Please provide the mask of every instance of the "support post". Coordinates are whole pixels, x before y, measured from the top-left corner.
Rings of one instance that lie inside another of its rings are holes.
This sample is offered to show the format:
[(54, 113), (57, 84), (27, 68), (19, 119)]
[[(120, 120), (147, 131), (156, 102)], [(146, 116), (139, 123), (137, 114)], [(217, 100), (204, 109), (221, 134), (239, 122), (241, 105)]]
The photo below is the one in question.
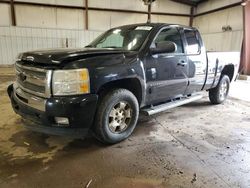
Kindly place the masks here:
[(151, 13), (152, 7), (151, 3), (152, 5), (151, 1), (150, 4), (148, 6), (148, 18), (147, 23), (151, 23)]
[(11, 10), (11, 14), (12, 26), (16, 26), (16, 17), (15, 13), (14, 0), (11, 0), (10, 3)]
[(196, 7), (192, 6), (190, 11), (190, 15), (189, 26), (192, 27), (193, 26), (194, 12), (195, 8)]
[(89, 26), (88, 20), (89, 22), (88, 15), (88, 0), (85, 0), (85, 29), (88, 30)]
[(243, 74), (250, 75), (250, 2), (246, 2), (246, 4), (247, 5), (243, 6), (244, 22), (244, 31), (243, 48), (243, 56), (242, 54), (243, 60), (242, 65), (243, 70)]

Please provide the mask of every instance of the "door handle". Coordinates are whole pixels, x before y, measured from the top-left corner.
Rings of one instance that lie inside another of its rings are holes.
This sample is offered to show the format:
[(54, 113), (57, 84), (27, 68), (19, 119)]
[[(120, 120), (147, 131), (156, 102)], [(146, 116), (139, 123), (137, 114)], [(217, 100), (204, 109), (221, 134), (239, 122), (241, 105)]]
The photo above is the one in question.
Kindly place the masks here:
[(186, 66), (187, 64), (188, 63), (184, 60), (180, 60), (177, 64), (179, 66)]

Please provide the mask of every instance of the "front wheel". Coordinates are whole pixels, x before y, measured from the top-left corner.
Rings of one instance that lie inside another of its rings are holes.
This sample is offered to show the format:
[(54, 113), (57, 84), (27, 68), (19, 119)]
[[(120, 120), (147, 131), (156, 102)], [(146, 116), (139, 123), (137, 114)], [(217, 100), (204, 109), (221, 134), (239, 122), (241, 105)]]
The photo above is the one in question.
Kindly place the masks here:
[(211, 103), (214, 104), (219, 104), (223, 103), (226, 99), (228, 95), (230, 86), (230, 80), (228, 76), (227, 75), (223, 75), (220, 80), (216, 88), (214, 88), (210, 90), (209, 91), (209, 98)]
[(108, 144), (112, 144), (117, 143), (125, 139), (130, 136), (134, 129), (136, 125), (138, 119), (139, 111), (139, 107), (138, 102), (135, 96), (129, 91), (125, 89), (116, 89), (106, 94), (103, 98), (102, 98), (96, 114), (94, 131), (96, 136), (100, 141)]

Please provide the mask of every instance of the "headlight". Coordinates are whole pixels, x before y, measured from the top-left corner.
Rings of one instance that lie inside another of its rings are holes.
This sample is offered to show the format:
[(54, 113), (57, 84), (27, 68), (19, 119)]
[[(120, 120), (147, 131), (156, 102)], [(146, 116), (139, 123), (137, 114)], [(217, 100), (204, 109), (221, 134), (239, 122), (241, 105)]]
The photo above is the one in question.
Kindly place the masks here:
[(58, 96), (67, 95), (72, 95), (85, 94), (90, 92), (89, 78), (89, 74), (88, 69), (76, 69), (72, 70), (57, 70), (53, 72), (52, 87), (53, 96), (54, 95)]

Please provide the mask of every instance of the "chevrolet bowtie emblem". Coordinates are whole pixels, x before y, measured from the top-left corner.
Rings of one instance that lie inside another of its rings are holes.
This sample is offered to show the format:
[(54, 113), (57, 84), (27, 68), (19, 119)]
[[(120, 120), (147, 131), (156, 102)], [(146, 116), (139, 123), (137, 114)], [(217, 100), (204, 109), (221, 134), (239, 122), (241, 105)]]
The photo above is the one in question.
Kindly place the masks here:
[(27, 56), (26, 59), (28, 61), (34, 61), (34, 57), (32, 56)]

